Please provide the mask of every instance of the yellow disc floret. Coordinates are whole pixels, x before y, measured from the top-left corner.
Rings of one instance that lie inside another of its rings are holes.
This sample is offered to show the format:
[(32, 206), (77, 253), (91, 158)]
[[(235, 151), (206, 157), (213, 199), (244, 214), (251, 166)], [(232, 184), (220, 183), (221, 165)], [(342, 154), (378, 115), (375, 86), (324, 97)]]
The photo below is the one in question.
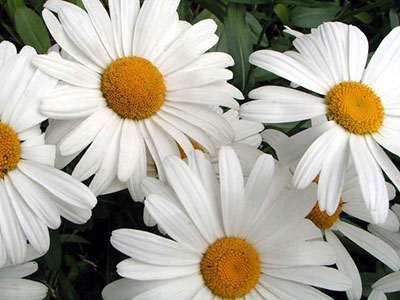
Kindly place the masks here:
[(137, 57), (124, 57), (113, 62), (104, 72), (102, 76), (102, 84), (101, 88), (108, 105), (112, 109), (120, 116), (124, 118), (139, 120), (147, 118), (156, 113), (163, 104), (166, 91), (163, 76), (157, 68), (149, 61), (143, 58)]
[(341, 198), (337, 209), (333, 215), (329, 216), (326, 212), (327, 211), (322, 211), (320, 210), (318, 202), (316, 204), (312, 211), (307, 215), (307, 218), (311, 220), (315, 225), (321, 229), (328, 229), (332, 227), (339, 217), (339, 216), (342, 211), (342, 208), (343, 202)]
[(233, 299), (242, 297), (249, 293), (254, 288), (257, 283), (261, 273), (261, 269), (259, 256), (254, 247), (244, 240), (235, 238), (222, 238), (210, 246), (206, 252), (201, 262), (201, 272), (207, 287), (211, 290), (213, 294), (223, 298)]
[[(197, 150), (199, 150), (203, 152), (204, 154), (205, 152), (204, 148), (202, 148), (199, 144), (192, 140), (190, 140), (191, 144), (192, 144), (194, 149)], [(185, 152), (178, 143), (177, 146), (178, 144), (178, 150), (179, 148), (180, 155), (182, 159), (186, 159), (187, 157), (186, 153)]]
[(336, 85), (325, 97), (328, 108), (327, 114), (329, 118), (335, 121), (349, 132), (361, 135), (377, 132), (382, 125), (384, 117), (384, 109), (381, 100), (371, 88), (359, 82), (354, 82), (348, 81)]
[(11, 127), (5, 124), (0, 122), (0, 178), (4, 178), (11, 170), (15, 169), (20, 159), (21, 151), (20, 141), (17, 135)]

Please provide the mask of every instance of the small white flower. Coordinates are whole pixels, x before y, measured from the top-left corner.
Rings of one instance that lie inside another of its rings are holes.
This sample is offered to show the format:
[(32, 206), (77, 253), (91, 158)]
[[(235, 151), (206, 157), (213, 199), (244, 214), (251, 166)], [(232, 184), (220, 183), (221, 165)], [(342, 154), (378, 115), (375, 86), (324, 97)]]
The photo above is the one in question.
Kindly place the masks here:
[(293, 177), (293, 183), (298, 188), (303, 188), (309, 185), (318, 174), (320, 175), (318, 200), (321, 209), (331, 215), (336, 211), (342, 193), (349, 156), (353, 159), (364, 201), (371, 212), (375, 223), (383, 224), (387, 216), (389, 203), (383, 172), (390, 178), (396, 187), (400, 189), (400, 173), (385, 153), (381, 146), (395, 154), (400, 155), (399, 141), (400, 137), (400, 88), (398, 79), (400, 74), (400, 27), (395, 27), (381, 43), (366, 67), (368, 52), (368, 41), (364, 34), (356, 27), (337, 22), (329, 22), (321, 25), (309, 34), (298, 35), (293, 44), (297, 50), (281, 53), (270, 50), (260, 50), (250, 55), (250, 62), (291, 81), (308, 90), (322, 96), (316, 96), (300, 91), (284, 87), (268, 86), (258, 88), (250, 92), (249, 97), (257, 100), (243, 104), (240, 110), (241, 117), (251, 120), (274, 123), (298, 121), (326, 115), (330, 120), (295, 135), (281, 145), (281, 158), (284, 163), (290, 163), (300, 159)]
[[(139, 200), (143, 198), (139, 185), (141, 179), (148, 175), (147, 152), (156, 165), (158, 176), (162, 181), (166, 178), (161, 161), (168, 155), (179, 155), (178, 144), (186, 154), (193, 150), (192, 139), (210, 153), (216, 152), (210, 136), (225, 141), (233, 139), (233, 131), (228, 122), (208, 106), (222, 106), (239, 109), (235, 98), (243, 98), (241, 92), (227, 82), (234, 75), (226, 68), (234, 64), (232, 57), (226, 53), (207, 52), (218, 40), (216, 23), (212, 19), (203, 20), (194, 25), (179, 20), (176, 10), (180, 0), (146, 0), (140, 8), (140, 0), (110, 0), (108, 13), (99, 0), (83, 0), (86, 11), (65, 1), (49, 0), (45, 5), (43, 17), (50, 32), (59, 45), (73, 60), (41, 55), (33, 61), (41, 70), (58, 79), (63, 83), (42, 101), (41, 110), (46, 116), (57, 120), (51, 128), (52, 141), (66, 158), (65, 164), (87, 148), (85, 153), (76, 166), (72, 175), (82, 181), (95, 175), (89, 186), (96, 195), (108, 192), (111, 185), (117, 185), (116, 180), (126, 183), (133, 198)], [(58, 18), (50, 10), (58, 14)]]
[[(358, 184), (357, 174), (353, 166), (348, 168), (339, 205), (336, 211), (330, 217), (325, 211), (321, 211), (318, 201), (319, 196), (317, 192), (312, 195), (314, 202), (314, 207), (307, 216), (316, 226), (320, 228), (326, 240), (335, 250), (339, 259), (336, 264), (339, 270), (348, 275), (353, 280), (353, 288), (346, 292), (349, 300), (357, 300), (361, 298), (362, 294), (362, 284), (359, 272), (355, 263), (346, 249), (337, 236), (337, 232), (346, 237), (392, 269), (397, 272), (400, 267), (400, 258), (395, 249), (391, 244), (380, 238), (355, 225), (348, 221), (344, 221), (341, 217), (343, 212), (352, 217), (357, 218), (366, 222), (372, 222), (372, 218), (363, 200), (360, 188)], [(380, 225), (368, 225), (378, 230), (387, 232), (387, 235), (396, 235), (399, 228), (399, 220), (395, 214), (390, 209), (388, 216), (384, 224)], [(278, 149), (280, 144), (290, 138), (283, 133), (276, 130), (265, 130), (262, 134), (264, 141), (268, 143), (272, 148)], [(393, 186), (387, 183), (387, 188), (389, 192), (389, 199), (395, 198), (395, 190)], [(315, 177), (313, 185), (319, 184), (319, 177)], [(292, 171), (297, 167), (293, 163), (290, 167)], [(280, 157), (280, 152), (277, 150), (277, 156)]]
[(39, 99), (49, 94), (58, 81), (50, 77), (34, 67), (30, 62), (37, 52), (31, 47), (25, 46), (18, 55), (15, 46), (8, 42), (1, 42), (0, 47), (0, 193), (1, 197), (0, 206), (0, 266), (8, 258), (14, 265), (23, 261), (26, 252), (27, 240), (40, 253), (46, 252), (49, 247), (49, 237), (48, 228), (55, 229), (60, 226), (62, 216), (75, 223), (84, 223), (91, 217), (91, 210), (97, 203), (96, 197), (85, 185), (63, 172), (54, 168), (55, 146), (46, 144), (40, 125), (46, 118), (39, 111)]
[(285, 189), (287, 173), (275, 172), (274, 158), (266, 154), (259, 157), (245, 185), (238, 158), (232, 148), (225, 146), (219, 150), (220, 185), (210, 163), (202, 152), (196, 151), (189, 155), (188, 164), (176, 157), (170, 156), (164, 162), (167, 180), (175, 194), (155, 186), (154, 193), (146, 198), (145, 204), (151, 215), (173, 240), (138, 230), (120, 229), (113, 232), (111, 239), (113, 246), (130, 257), (117, 265), (117, 272), (125, 278), (112, 283), (103, 290), (103, 298), (107, 300), (148, 299), (182, 300), (241, 299), (329, 299), (331, 298), (309, 285), (340, 291), (352, 288), (350, 279), (335, 269), (326, 267), (336, 262), (334, 250), (323, 241), (321, 231), (308, 220), (304, 218), (314, 205), (311, 196), (316, 190), (312, 187), (302, 191)]

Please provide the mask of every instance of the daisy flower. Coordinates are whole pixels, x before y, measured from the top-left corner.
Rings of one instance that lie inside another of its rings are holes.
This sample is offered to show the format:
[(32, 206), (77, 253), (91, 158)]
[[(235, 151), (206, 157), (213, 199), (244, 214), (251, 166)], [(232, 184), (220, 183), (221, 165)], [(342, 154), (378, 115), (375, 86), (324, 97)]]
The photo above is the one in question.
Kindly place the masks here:
[[(355, 225), (343, 218), (343, 212), (349, 216), (367, 222), (372, 222), (372, 217), (363, 200), (357, 176), (354, 166), (348, 168), (339, 205), (336, 211), (331, 216), (320, 209), (317, 192), (310, 197), (314, 200), (314, 207), (307, 216), (322, 232), (327, 242), (335, 249), (338, 259), (336, 263), (338, 269), (349, 276), (353, 282), (353, 288), (346, 292), (349, 300), (357, 300), (361, 298), (362, 294), (362, 284), (359, 272), (352, 258), (338, 237), (342, 235), (350, 240), (395, 271), (398, 271), (400, 267), (400, 258), (393, 247), (378, 237)], [(262, 133), (264, 141), (268, 143), (274, 149), (278, 148), (278, 145), (289, 139), (284, 133), (276, 130), (267, 130)], [(390, 209), (388, 216), (384, 224), (376, 226), (394, 234), (399, 230), (399, 220), (395, 214)], [(395, 196), (395, 189), (391, 184), (387, 184), (387, 189), (389, 193), (388, 199), (393, 199)], [(315, 177), (313, 185), (319, 184), (319, 177)], [(277, 152), (278, 157), (281, 155)]]
[(56, 84), (57, 80), (34, 68), (30, 61), (37, 54), (32, 47), (25, 46), (18, 55), (14, 45), (8, 42), (1, 42), (0, 47), (0, 191), (1, 198), (0, 221), (0, 265), (2, 265), (7, 257), (14, 264), (21, 263), (25, 257), (27, 241), (40, 253), (46, 252), (49, 247), (49, 235), (47, 227), (55, 229), (60, 226), (62, 216), (75, 223), (84, 223), (91, 217), (91, 210), (96, 204), (96, 199), (92, 192), (82, 183), (54, 167), (55, 151), (55, 146), (45, 144), (44, 135), (40, 128), (40, 123), (46, 119), (39, 111), (39, 99), (49, 94)]
[(217, 182), (216, 175), (202, 152), (196, 151), (190, 154), (189, 164), (174, 156), (167, 157), (164, 163), (167, 179), (177, 197), (173, 202), (157, 190), (146, 198), (145, 204), (150, 213), (173, 240), (138, 230), (120, 229), (112, 233), (111, 242), (114, 247), (130, 257), (117, 265), (117, 272), (125, 278), (109, 284), (102, 293), (104, 299), (202, 299), (331, 299), (323, 293), (309, 285), (336, 290), (348, 290), (351, 286), (350, 279), (335, 269), (322, 266), (336, 263), (336, 256), (332, 248), (322, 241), (321, 232), (308, 220), (304, 218), (313, 205), (310, 196), (314, 191), (312, 187), (303, 191), (286, 191), (281, 179), (282, 174), (274, 174), (274, 159), (269, 155), (260, 155), (245, 185), (238, 158), (232, 148), (225, 146), (220, 149), (220, 187)]
[(289, 163), (300, 159), (293, 177), (293, 184), (300, 189), (309, 185), (319, 173), (318, 199), (321, 210), (333, 216), (339, 205), (349, 156), (353, 159), (362, 195), (368, 209), (372, 213), (374, 223), (383, 224), (388, 213), (388, 195), (382, 169), (391, 180), (398, 190), (400, 186), (400, 173), (381, 147), (400, 156), (400, 132), (399, 95), (400, 87), (397, 75), (400, 69), (400, 27), (394, 28), (382, 42), (366, 67), (368, 52), (368, 41), (364, 34), (356, 27), (337, 22), (329, 22), (321, 25), (309, 34), (300, 35), (292, 42), (297, 51), (290, 51), (282, 53), (270, 50), (257, 51), (250, 56), (250, 63), (276, 74), (318, 95), (312, 94), (289, 88), (274, 86), (260, 87), (250, 92), (249, 97), (258, 100), (245, 103), (241, 108), (241, 116), (247, 119), (273, 123), (298, 121), (326, 115), (329, 120), (295, 135), (280, 145), (281, 158), (284, 163)]
[[(147, 151), (155, 162), (159, 178), (164, 180), (165, 176), (161, 161), (168, 155), (179, 155), (178, 144), (186, 154), (193, 150), (192, 140), (211, 153), (216, 152), (210, 136), (226, 142), (233, 138), (233, 131), (228, 122), (208, 106), (221, 106), (239, 109), (235, 98), (243, 98), (241, 92), (227, 82), (234, 75), (226, 68), (234, 64), (232, 57), (224, 53), (204, 53), (218, 42), (216, 23), (210, 19), (201, 21), (194, 25), (179, 20), (176, 10), (180, 0), (145, 0), (141, 8), (139, 0), (110, 0), (108, 13), (99, 0), (83, 0), (86, 11), (66, 1), (48, 0), (45, 5), (43, 17), (50, 32), (60, 46), (72, 59), (39, 55), (33, 62), (44, 72), (60, 80), (62, 84), (42, 101), (41, 112), (50, 118), (65, 122), (60, 131), (57, 147), (63, 156), (76, 156), (87, 148), (85, 153), (76, 166), (72, 175), (81, 181), (95, 175), (89, 186), (96, 195), (101, 194), (117, 180), (126, 182), (131, 193), (135, 198), (140, 180), (147, 175)], [(57, 14), (58, 18), (51, 11)]]
[(11, 265), (11, 263), (7, 261), (4, 265), (0, 267), (0, 300), (41, 300), (45, 298), (47, 294), (47, 287), (40, 283), (30, 280), (24, 279), (22, 278), (32, 274), (37, 271), (38, 267), (36, 262), (30, 261), (42, 256), (38, 253), (28, 246), (26, 256), (20, 265)]
[(377, 281), (372, 285), (372, 291), (368, 298), (368, 300), (387, 300), (385, 293), (390, 293), (400, 291), (400, 272), (395, 272), (385, 276)]

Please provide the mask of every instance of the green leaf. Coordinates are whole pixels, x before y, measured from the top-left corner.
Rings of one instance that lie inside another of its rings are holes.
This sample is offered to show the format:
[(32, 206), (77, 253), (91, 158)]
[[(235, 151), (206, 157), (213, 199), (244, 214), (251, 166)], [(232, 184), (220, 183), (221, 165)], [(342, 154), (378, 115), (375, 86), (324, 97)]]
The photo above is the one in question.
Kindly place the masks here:
[(273, 10), (276, 15), (279, 19), (284, 25), (289, 25), (290, 13), (288, 8), (287, 5), (283, 4), (278, 4), (274, 6)]
[(19, 35), (24, 43), (30, 45), (35, 48), (38, 53), (45, 53), (51, 45), (49, 34), (44, 23), (40, 17), (32, 10), (26, 7), (20, 7), (16, 9), (15, 18), (15, 22), (16, 30)]
[(390, 23), (391, 28), (393, 28), (399, 25), (399, 18), (397, 13), (395, 9), (391, 8), (393, 9), (390, 9), (389, 13), (389, 17)]
[(56, 270), (60, 269), (61, 263), (62, 254), (61, 245), (60, 235), (58, 231), (56, 230), (49, 230), (50, 238), (50, 247), (48, 251), (44, 257), (44, 259), (47, 265), (50, 270)]
[(273, 1), (271, 0), (228, 0), (228, 2), (243, 4), (267, 4)]
[(76, 300), (80, 299), (74, 287), (68, 279), (63, 272), (59, 272), (59, 282), (61, 290), (62, 294), (63, 292), (64, 298), (62, 299), (71, 300)]
[(209, 10), (212, 13), (218, 18), (222, 21), (224, 20), (225, 10), (225, 6), (222, 4), (214, 0), (192, 0), (192, 2), (199, 4), (204, 8)]
[[(260, 35), (261, 34), (263, 29), (260, 23), (259, 22), (251, 13), (247, 12), (246, 15), (246, 21), (248, 24), (250, 28), (252, 34), (251, 38), (254, 45), (256, 45), (258, 42)], [(264, 48), (268, 47), (268, 40), (265, 34), (264, 33), (261, 41), (260, 46)]]
[(253, 47), (251, 37), (251, 32), (248, 24), (245, 19), (246, 15), (246, 9), (245, 5), (230, 3), (227, 8), (227, 12), (225, 22), (225, 26), (228, 40), (229, 52), (233, 57), (235, 61), (235, 66), (232, 68), (235, 75), (233, 82), (235, 86), (244, 91), (246, 85), (248, 72), (249, 72), (250, 66), (248, 59), (253, 50)]
[(293, 26), (300, 27), (309, 28), (316, 27), (326, 21), (331, 21), (335, 19), (336, 15), (340, 10), (339, 7), (315, 8), (312, 8), (299, 6), (294, 8), (291, 12), (291, 23)]
[(7, 13), (12, 21), (14, 18), (17, 8), (21, 7), (25, 7), (25, 5), (24, 0), (8, 0), (6, 5), (6, 9)]
[(366, 12), (362, 12), (354, 16), (356, 18), (365, 24), (369, 24), (372, 23), (373, 19), (373, 16), (370, 14)]
[(90, 244), (90, 242), (83, 238), (77, 235), (69, 234), (61, 234), (60, 239), (62, 244), (63, 243), (75, 243)]

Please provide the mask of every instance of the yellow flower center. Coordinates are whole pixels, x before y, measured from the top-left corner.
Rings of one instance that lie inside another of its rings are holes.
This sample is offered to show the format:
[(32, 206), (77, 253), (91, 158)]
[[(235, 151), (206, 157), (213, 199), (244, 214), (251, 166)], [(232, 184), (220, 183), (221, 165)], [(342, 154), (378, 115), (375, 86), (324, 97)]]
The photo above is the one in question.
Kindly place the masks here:
[(342, 199), (340, 199), (340, 202), (338, 207), (335, 213), (331, 216), (330, 216), (325, 212), (327, 211), (322, 211), (320, 210), (318, 202), (316, 204), (312, 211), (307, 215), (307, 218), (311, 220), (315, 225), (321, 229), (328, 229), (332, 227), (339, 217), (339, 216), (342, 211), (342, 207), (343, 203)]
[(382, 125), (384, 117), (384, 109), (380, 99), (371, 88), (361, 83), (347, 81), (349, 82), (343, 82), (333, 87), (326, 96), (325, 99), (328, 106), (328, 117), (336, 122), (350, 132), (361, 135), (377, 132)]
[(156, 113), (163, 104), (166, 91), (163, 76), (157, 68), (149, 61), (143, 58), (137, 57), (124, 57), (112, 62), (108, 68), (104, 72), (102, 76), (102, 84), (101, 88), (108, 105), (112, 109), (120, 116), (124, 118), (139, 120), (147, 118)]
[(254, 288), (258, 281), (261, 271), (259, 255), (251, 245), (244, 240), (235, 238), (222, 238), (210, 246), (206, 252), (201, 262), (201, 272), (207, 287), (211, 290), (213, 294), (223, 298), (228, 298), (228, 299), (244, 297)]
[(17, 135), (11, 127), (5, 124), (0, 122), (0, 178), (4, 178), (7, 174), (9, 172), (15, 169), (20, 159), (21, 150), (20, 141)]
[[(200, 146), (199, 144), (192, 140), (190, 140), (191, 144), (193, 145), (194, 149), (202, 151), (204, 153), (205, 153), (205, 149)], [(178, 146), (178, 150), (179, 148), (180, 155), (182, 159), (186, 159), (187, 158), (187, 154), (184, 151), (179, 144), (177, 144)]]

